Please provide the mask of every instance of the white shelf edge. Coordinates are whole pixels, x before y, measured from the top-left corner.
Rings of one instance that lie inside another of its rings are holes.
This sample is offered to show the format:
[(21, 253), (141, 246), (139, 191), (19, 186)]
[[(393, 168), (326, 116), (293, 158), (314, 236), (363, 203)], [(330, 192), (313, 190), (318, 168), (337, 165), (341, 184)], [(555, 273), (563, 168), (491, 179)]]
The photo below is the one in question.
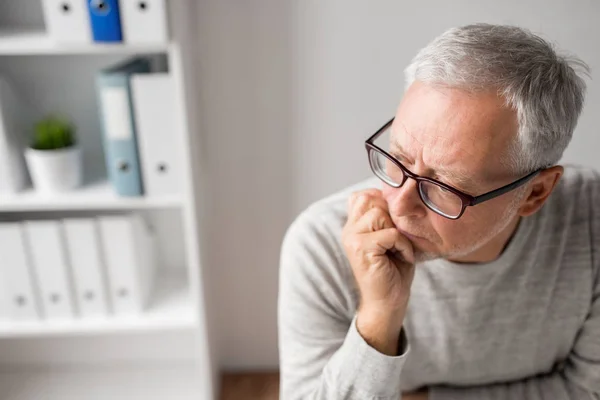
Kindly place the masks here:
[(14, 321), (0, 318), (0, 339), (16, 338), (68, 336), (79, 336), (103, 334), (137, 333), (163, 331), (182, 330), (191, 330), (196, 328), (198, 323), (192, 302), (188, 292), (188, 288), (184, 274), (162, 274), (157, 277), (157, 285), (147, 310), (137, 315), (119, 316), (110, 316), (99, 318), (85, 318), (77, 317), (72, 319), (56, 320)]
[(122, 54), (139, 53), (168, 52), (171, 45), (170, 43), (158, 44), (139, 44), (117, 43), (112, 44), (106, 43), (75, 44), (59, 43), (54, 42), (50, 36), (44, 31), (0, 30), (0, 55), (20, 55), (67, 54)]
[(54, 211), (111, 210), (145, 209), (160, 208), (172, 208), (181, 207), (183, 203), (182, 196), (178, 195), (123, 197), (117, 195), (108, 181), (102, 181), (87, 185), (67, 193), (47, 195), (41, 194), (32, 189), (28, 189), (22, 192), (14, 194), (0, 194), (0, 212)]

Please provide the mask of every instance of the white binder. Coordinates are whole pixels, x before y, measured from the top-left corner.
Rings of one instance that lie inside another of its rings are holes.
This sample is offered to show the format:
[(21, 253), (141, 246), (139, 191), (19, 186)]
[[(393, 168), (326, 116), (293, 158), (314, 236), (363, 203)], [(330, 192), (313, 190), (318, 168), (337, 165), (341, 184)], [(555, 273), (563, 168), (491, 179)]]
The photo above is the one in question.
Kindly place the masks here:
[(25, 226), (34, 269), (38, 282), (41, 300), (46, 318), (71, 318), (75, 315), (73, 300), (71, 279), (67, 262), (63, 230), (59, 221), (45, 220), (41, 221), (26, 221)]
[(96, 317), (107, 316), (109, 312), (107, 293), (106, 278), (99, 240), (99, 231), (95, 219), (89, 218), (70, 218), (63, 221), (69, 261), (73, 275), (75, 300), (79, 312), (82, 317)]
[(138, 313), (144, 310), (148, 304), (154, 283), (155, 271), (155, 258), (152, 253), (154, 247), (150, 233), (143, 219), (135, 214), (130, 215), (98, 217), (101, 235), (101, 244), (108, 272), (108, 277), (110, 297), (114, 313), (118, 315)]
[(133, 75), (131, 80), (134, 112), (136, 123), (143, 181), (147, 195), (154, 195), (175, 194), (180, 192), (182, 172), (180, 158), (182, 133), (179, 118), (177, 118), (177, 97), (175, 91), (175, 83), (173, 77), (167, 73), (154, 73), (152, 74), (139, 74)]
[(41, 311), (39, 301), (35, 287), (35, 282), (27, 251), (27, 244), (21, 223), (0, 223), (0, 281), (2, 284), (0, 288), (0, 293), (3, 297), (5, 304), (4, 308), (8, 318), (18, 320), (26, 320), (41, 318)]
[(26, 167), (24, 155), (24, 151), (26, 146), (26, 124), (30, 122), (24, 110), (31, 108), (21, 100), (17, 94), (10, 81), (5, 77), (0, 77), (0, 195), (13, 194), (20, 191), (29, 185), (29, 178)]
[(92, 43), (91, 27), (87, 3), (87, 0), (42, 0), (46, 25), (53, 40), (58, 43), (66, 43), (79, 44)]
[(167, 18), (166, 4), (165, 0), (120, 0), (119, 5), (120, 5), (121, 21), (124, 41), (127, 43), (166, 43), (168, 39), (167, 28)]

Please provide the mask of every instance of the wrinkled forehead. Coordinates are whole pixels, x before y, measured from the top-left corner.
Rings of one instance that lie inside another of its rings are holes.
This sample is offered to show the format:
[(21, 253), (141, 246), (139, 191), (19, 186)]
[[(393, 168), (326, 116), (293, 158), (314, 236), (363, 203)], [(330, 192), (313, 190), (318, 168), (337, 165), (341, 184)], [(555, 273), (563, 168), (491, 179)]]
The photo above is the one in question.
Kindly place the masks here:
[(394, 122), (389, 130), (387, 141), (390, 151), (401, 151), (404, 156), (418, 163), (422, 163), (424, 168), (435, 170), (439, 168), (455, 170), (459, 174), (466, 173), (482, 179), (504, 176), (510, 169), (506, 162), (508, 150), (516, 136), (518, 125), (515, 112), (507, 107), (502, 99), (494, 93), (470, 93), (457, 89), (441, 88), (416, 82), (407, 91), (398, 109)]

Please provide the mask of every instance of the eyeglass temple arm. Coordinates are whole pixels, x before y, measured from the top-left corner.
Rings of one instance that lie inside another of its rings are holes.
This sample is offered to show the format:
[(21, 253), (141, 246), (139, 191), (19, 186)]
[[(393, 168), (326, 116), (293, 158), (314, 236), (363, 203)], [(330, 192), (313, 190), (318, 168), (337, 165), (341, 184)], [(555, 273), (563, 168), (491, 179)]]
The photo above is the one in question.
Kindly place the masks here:
[(537, 170), (533, 172), (518, 180), (500, 188), (496, 189), (484, 194), (475, 197), (471, 200), (470, 205), (473, 206), (483, 202), (487, 201), (504, 194), (515, 189), (520, 186), (521, 186), (541, 172), (541, 170)]
[(371, 143), (384, 131), (391, 125), (395, 118), (396, 117), (393, 117), (379, 129), (370, 137), (366, 140), (367, 143)]

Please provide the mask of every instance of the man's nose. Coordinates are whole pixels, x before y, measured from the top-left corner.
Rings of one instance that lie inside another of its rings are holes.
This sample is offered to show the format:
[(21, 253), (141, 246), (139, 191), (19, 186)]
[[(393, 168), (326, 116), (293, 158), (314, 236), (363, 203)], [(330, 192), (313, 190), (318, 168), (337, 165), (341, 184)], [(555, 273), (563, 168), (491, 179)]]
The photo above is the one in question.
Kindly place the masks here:
[(413, 179), (408, 178), (400, 188), (393, 189), (390, 197), (388, 201), (388, 205), (392, 214), (399, 217), (414, 216), (422, 216), (426, 215), (427, 211), (419, 196), (417, 182)]

